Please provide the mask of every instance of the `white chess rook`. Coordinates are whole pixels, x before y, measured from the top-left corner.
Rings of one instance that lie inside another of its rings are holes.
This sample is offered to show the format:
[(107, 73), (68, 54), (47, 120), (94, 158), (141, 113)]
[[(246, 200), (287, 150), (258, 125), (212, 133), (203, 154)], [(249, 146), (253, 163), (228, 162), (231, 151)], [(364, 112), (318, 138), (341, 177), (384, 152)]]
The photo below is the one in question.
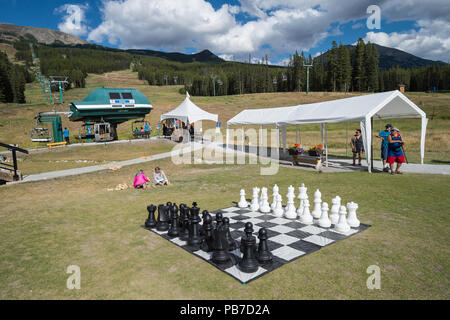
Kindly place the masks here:
[(329, 217), (331, 221), (332, 224), (337, 224), (339, 219), (339, 211), (341, 200), (342, 199), (338, 196), (336, 196), (336, 197), (332, 199), (332, 204)]
[(278, 193), (276, 201), (276, 205), (273, 211), (274, 215), (277, 217), (282, 217), (284, 215), (284, 211), (282, 205), (282, 196), (279, 194)]
[(358, 208), (358, 204), (353, 202), (349, 202), (351, 203), (347, 203), (348, 214), (347, 223), (353, 228), (357, 228), (360, 226), (360, 222), (357, 217), (356, 211)]
[(316, 220), (320, 219), (322, 213), (321, 208), (321, 204), (322, 202), (321, 197), (321, 193), (318, 188), (314, 194), (314, 208), (312, 212), (313, 218)]
[(246, 190), (242, 189), (240, 191), (240, 201), (238, 203), (238, 207), (241, 208), (247, 208), (248, 206), (248, 202), (246, 200), (245, 195), (245, 191)]
[(321, 227), (325, 228), (329, 228), (331, 225), (331, 221), (328, 216), (328, 209), (329, 211), (328, 203), (324, 202), (323, 201), (321, 209), (322, 213), (320, 218), (318, 221), (318, 225)]
[(258, 199), (259, 193), (259, 188), (254, 186), (253, 191), (252, 199), (250, 207), (252, 211), (258, 211), (259, 209), (259, 197)]
[(306, 199), (304, 202), (304, 209), (303, 213), (300, 218), (299, 221), (304, 224), (312, 224), (313, 222), (313, 217), (310, 212), (309, 207), (310, 207), (309, 200)]
[(341, 206), (339, 212), (339, 218), (338, 222), (335, 226), (335, 231), (342, 233), (348, 233), (351, 229), (348, 223), (347, 222), (346, 217), (347, 211), (346, 213), (346, 208), (345, 206)]

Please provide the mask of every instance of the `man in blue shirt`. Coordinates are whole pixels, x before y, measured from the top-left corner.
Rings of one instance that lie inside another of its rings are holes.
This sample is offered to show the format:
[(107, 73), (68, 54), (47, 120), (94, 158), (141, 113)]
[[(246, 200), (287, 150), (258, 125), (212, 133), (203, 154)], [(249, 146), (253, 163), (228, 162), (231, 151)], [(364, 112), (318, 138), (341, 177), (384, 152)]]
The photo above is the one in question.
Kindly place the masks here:
[(144, 127), (145, 132), (149, 132), (150, 130), (149, 129), (149, 125), (147, 122)]
[(388, 138), (391, 133), (392, 124), (387, 124), (386, 123), (385, 130), (379, 132), (376, 136), (376, 137), (381, 139), (381, 157), (383, 164), (383, 171), (388, 173), (389, 169), (389, 165), (387, 164), (388, 150), (389, 143)]
[(65, 126), (63, 133), (64, 138), (66, 142), (66, 144), (69, 144), (70, 143), (69, 136), (69, 131)]

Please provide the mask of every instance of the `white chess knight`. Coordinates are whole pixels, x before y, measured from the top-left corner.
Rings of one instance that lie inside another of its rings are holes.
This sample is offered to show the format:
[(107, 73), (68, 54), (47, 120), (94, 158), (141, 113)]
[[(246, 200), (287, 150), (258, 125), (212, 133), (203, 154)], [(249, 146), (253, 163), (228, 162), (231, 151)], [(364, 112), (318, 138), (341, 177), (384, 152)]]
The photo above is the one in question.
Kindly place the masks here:
[(245, 195), (245, 191), (246, 190), (242, 189), (240, 191), (240, 201), (238, 203), (238, 207), (241, 208), (247, 208), (248, 206), (248, 202), (246, 200)]
[(337, 224), (335, 225), (334, 230), (340, 233), (348, 233), (351, 229), (348, 223), (347, 224), (346, 213), (347, 215), (346, 207), (344, 206), (340, 206), (339, 215), (339, 219)]
[(274, 209), (273, 210), (273, 214), (277, 217), (282, 217), (284, 213), (284, 211), (282, 205), (282, 197), (279, 193), (276, 198), (276, 204)]
[(279, 193), (279, 187), (275, 184), (273, 188), (273, 194), (272, 192), (273, 201), (271, 205), (271, 209), (274, 210), (277, 202), (277, 197)]
[(358, 204), (353, 202), (349, 202), (351, 203), (347, 203), (348, 215), (347, 219), (347, 223), (353, 228), (357, 228), (360, 226), (360, 222), (357, 217), (356, 212), (356, 211), (358, 208)]
[(267, 188), (262, 188), (262, 192), (261, 197), (262, 198), (260, 203), (261, 203), (259, 210), (260, 212), (265, 213), (269, 213), (271, 210), (270, 206), (268, 201)]
[(321, 215), (320, 219), (318, 221), (318, 225), (321, 227), (325, 228), (329, 228), (331, 225), (331, 221), (328, 216), (328, 209), (329, 211), (328, 203), (324, 202), (322, 203), (321, 212), (322, 212)]
[(329, 217), (331, 221), (332, 224), (337, 224), (339, 219), (339, 210), (341, 202), (341, 198), (338, 196), (336, 196), (336, 197), (332, 199), (332, 204)]
[(297, 189), (299, 189), (299, 193), (298, 198), (300, 201), (299, 206), (297, 210), (297, 214), (299, 218), (303, 213), (304, 207), (304, 202), (307, 198), (308, 200), (307, 191), (307, 186), (306, 188), (303, 182), (300, 187)]
[(261, 190), (257, 187), (255, 187), (254, 186), (253, 191), (252, 199), (250, 207), (252, 211), (258, 211), (259, 209), (259, 190)]
[(300, 218), (299, 221), (304, 224), (312, 224), (313, 222), (313, 217), (310, 212), (310, 208), (309, 210), (310, 205), (309, 200), (306, 199), (304, 202), (304, 208), (303, 213)]
[(321, 204), (322, 202), (321, 197), (321, 193), (318, 188), (314, 194), (314, 208), (312, 212), (313, 217), (316, 221), (317, 220), (321, 218), (322, 211)]
[(261, 193), (259, 199), (259, 207), (263, 206), (262, 205), (263, 199), (263, 195), (264, 193), (267, 194), (267, 189), (266, 187), (262, 187), (261, 189)]
[(295, 219), (297, 216), (294, 200), (295, 199), (294, 186), (293, 188), (292, 185), (288, 188), (287, 199), (287, 204), (285, 209), (284, 216), (289, 219)]

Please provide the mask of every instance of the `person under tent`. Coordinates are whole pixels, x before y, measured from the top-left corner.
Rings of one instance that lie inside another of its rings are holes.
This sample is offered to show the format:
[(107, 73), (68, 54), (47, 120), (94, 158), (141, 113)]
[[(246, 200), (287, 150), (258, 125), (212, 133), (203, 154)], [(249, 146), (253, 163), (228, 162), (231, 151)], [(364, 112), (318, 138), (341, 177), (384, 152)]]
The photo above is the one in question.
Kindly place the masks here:
[[(400, 169), (401, 165), (405, 162), (405, 158), (403, 150), (403, 146), (405, 142), (400, 134), (400, 130), (396, 127), (392, 127), (391, 130), (392, 133), (388, 136), (389, 146), (387, 161), (389, 163), (391, 172), (392, 175), (397, 174), (401, 174)], [(396, 169), (394, 172), (394, 163), (397, 163)]]
[(361, 131), (360, 129), (356, 129), (355, 134), (356, 135), (353, 135), (351, 139), (351, 143), (353, 155), (353, 165), (357, 165), (355, 163), (357, 155), (358, 155), (358, 165), (361, 166), (362, 156), (362, 155), (364, 151), (364, 146)]

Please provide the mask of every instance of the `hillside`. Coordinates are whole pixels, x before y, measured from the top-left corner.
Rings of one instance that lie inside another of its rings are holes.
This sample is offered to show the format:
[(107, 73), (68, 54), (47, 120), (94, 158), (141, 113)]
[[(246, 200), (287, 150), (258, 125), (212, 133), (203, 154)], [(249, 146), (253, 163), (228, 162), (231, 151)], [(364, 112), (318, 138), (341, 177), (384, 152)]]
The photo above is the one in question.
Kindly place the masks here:
[(64, 44), (87, 44), (88, 42), (77, 37), (70, 35), (66, 33), (50, 29), (45, 28), (29, 27), (20, 26), (12, 24), (4, 23), (0, 23), (0, 39), (11, 41), (15, 41), (20, 40), (21, 37), (28, 40), (32, 41), (34, 40), (40, 43), (47, 44), (51, 44), (56, 41), (60, 42)]

